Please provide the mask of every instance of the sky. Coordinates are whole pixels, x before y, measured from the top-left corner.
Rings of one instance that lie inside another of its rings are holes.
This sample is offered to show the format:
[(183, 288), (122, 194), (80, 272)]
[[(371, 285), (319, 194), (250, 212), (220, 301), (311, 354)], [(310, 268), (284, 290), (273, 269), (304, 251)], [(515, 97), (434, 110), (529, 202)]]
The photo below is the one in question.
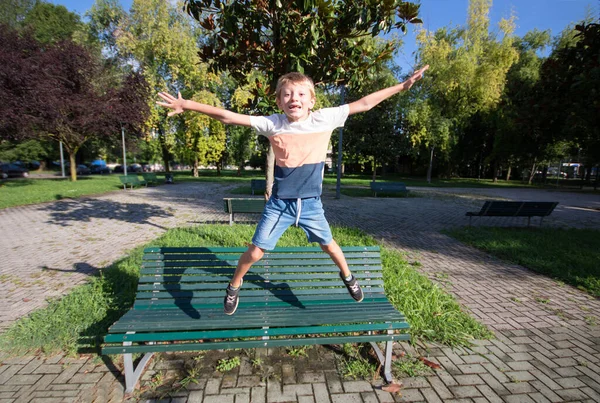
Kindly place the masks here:
[[(550, 30), (553, 37), (557, 35), (570, 24), (578, 22), (584, 19), (589, 10), (596, 19), (600, 17), (600, 2), (596, 0), (493, 0), (490, 12), (491, 29), (497, 30), (497, 23), (503, 18), (508, 18), (514, 13), (517, 18), (515, 35), (520, 36), (535, 28), (539, 30)], [(445, 26), (464, 26), (466, 22), (469, 0), (420, 0), (421, 7), (420, 18), (424, 21), (423, 28), (432, 31)], [(413, 53), (416, 49), (416, 26), (409, 26), (408, 32), (404, 37), (404, 46), (396, 61), (402, 68), (402, 73), (407, 73), (412, 70), (414, 59)], [(72, 11), (83, 15), (93, 4), (95, 0), (49, 0), (53, 3), (63, 5)], [(128, 11), (132, 3), (132, 0), (120, 0), (121, 5)]]

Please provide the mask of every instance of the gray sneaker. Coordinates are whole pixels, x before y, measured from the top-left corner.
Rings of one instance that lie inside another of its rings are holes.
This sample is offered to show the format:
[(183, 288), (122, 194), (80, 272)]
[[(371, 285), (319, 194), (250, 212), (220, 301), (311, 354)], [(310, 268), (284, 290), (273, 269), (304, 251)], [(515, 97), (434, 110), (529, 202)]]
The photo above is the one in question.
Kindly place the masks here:
[(237, 309), (239, 302), (239, 292), (244, 281), (242, 280), (239, 287), (234, 291), (229, 285), (226, 289), (226, 295), (224, 299), (224, 310), (225, 314), (229, 315), (233, 315)]
[(364, 298), (364, 295), (362, 290), (355, 277), (353, 275), (350, 281), (346, 281), (343, 276), (341, 272), (339, 274), (341, 278), (348, 290), (353, 299), (357, 302), (361, 302)]

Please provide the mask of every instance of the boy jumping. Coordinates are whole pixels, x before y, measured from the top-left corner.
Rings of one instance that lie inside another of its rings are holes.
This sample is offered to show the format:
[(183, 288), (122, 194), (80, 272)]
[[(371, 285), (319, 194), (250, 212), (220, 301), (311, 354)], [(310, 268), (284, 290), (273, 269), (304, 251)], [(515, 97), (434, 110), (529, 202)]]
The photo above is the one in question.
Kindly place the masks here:
[(318, 242), (322, 250), (328, 254), (340, 270), (340, 277), (354, 300), (361, 302), (364, 296), (358, 282), (350, 272), (343, 253), (333, 237), (322, 206), (321, 198), (325, 159), (331, 134), (334, 129), (343, 126), (348, 116), (367, 111), (388, 98), (411, 87), (430, 66), (426, 65), (414, 73), (406, 81), (368, 95), (354, 102), (337, 107), (312, 111), (316, 101), (313, 81), (301, 73), (289, 73), (279, 78), (276, 89), (276, 104), (284, 113), (267, 116), (250, 116), (183, 99), (179, 93), (177, 98), (167, 93), (158, 93), (164, 101), (156, 104), (172, 109), (168, 117), (188, 110), (200, 112), (225, 124), (252, 127), (259, 134), (267, 137), (273, 148), (276, 162), (272, 194), (266, 204), (249, 248), (241, 256), (232, 279), (227, 288), (224, 300), (224, 312), (230, 316), (236, 311), (239, 301), (239, 292), (244, 276), (253, 264), (262, 258), (265, 250), (272, 250), (281, 236), (290, 225), (294, 224), (304, 230), (309, 242)]

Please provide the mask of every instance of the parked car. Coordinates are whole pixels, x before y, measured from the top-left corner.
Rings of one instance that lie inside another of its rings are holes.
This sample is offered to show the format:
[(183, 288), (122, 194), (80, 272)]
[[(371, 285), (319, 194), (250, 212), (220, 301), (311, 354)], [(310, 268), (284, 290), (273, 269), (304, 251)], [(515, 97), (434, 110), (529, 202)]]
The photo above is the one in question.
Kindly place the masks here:
[(0, 178), (5, 179), (9, 177), (29, 177), (29, 171), (25, 168), (16, 164), (6, 163), (2, 163), (4, 164), (0, 164)]
[(87, 175), (91, 174), (91, 169), (87, 166), (84, 164), (79, 164), (78, 166), (77, 164), (76, 171), (77, 175)]
[(123, 173), (124, 171), (123, 166), (121, 165), (116, 165), (113, 169), (113, 173)]
[(91, 165), (90, 166), (90, 172), (93, 174), (108, 174), (111, 172), (109, 167), (105, 165), (99, 165), (93, 164)]
[(128, 172), (132, 172), (139, 173), (143, 172), (143, 170), (142, 165), (135, 163), (128, 166)]

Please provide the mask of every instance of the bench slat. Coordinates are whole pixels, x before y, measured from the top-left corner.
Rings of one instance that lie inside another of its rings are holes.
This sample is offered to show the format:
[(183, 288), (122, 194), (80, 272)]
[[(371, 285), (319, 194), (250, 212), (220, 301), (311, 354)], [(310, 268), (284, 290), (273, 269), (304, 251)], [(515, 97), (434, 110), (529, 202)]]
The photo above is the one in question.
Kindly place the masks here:
[[(244, 305), (251, 307), (260, 307), (264, 308), (281, 307), (288, 306), (292, 303), (299, 303), (303, 305), (324, 305), (336, 303), (340, 302), (340, 295), (310, 295), (302, 296), (301, 300), (294, 296), (249, 296), (244, 298)], [(223, 302), (223, 296), (216, 296), (181, 300), (167, 299), (140, 299), (135, 302), (134, 307), (137, 310), (152, 310), (172, 308), (177, 309), (181, 306), (190, 306), (197, 309), (211, 308), (222, 308)], [(363, 303), (386, 302), (387, 299), (384, 293), (369, 293), (365, 298)]]
[[(221, 290), (224, 294), (225, 288), (229, 279), (224, 282), (209, 281), (207, 282), (199, 282), (197, 278), (186, 279), (182, 277), (180, 282), (177, 277), (170, 280), (149, 284), (139, 285), (138, 291), (176, 290), (213, 290), (211, 289)], [(243, 290), (260, 289), (265, 289), (288, 288), (293, 286), (295, 288), (310, 288), (339, 287), (343, 285), (338, 276), (338, 280), (325, 281), (321, 280), (305, 281), (296, 280), (292, 281), (271, 281), (267, 280), (252, 282), (248, 279), (244, 282)], [(366, 286), (383, 285), (383, 280), (365, 279), (360, 284)]]
[[(281, 296), (285, 295), (298, 296), (320, 294), (338, 294), (347, 295), (350, 300), (351, 299), (346, 288), (342, 285), (337, 287), (327, 288), (316, 288), (296, 289), (292, 290), (288, 289), (280, 289), (244, 290), (244, 295), (251, 296), (268, 295)], [(224, 288), (222, 287), (214, 291), (201, 291), (197, 292), (191, 291), (176, 291), (166, 292), (160, 291), (151, 294), (153, 298), (178, 298), (213, 297), (219, 296), (224, 298)], [(383, 292), (383, 287), (366, 287), (363, 290), (364, 293), (379, 292)], [(138, 294), (138, 298), (143, 295)]]
[[(230, 253), (239, 255), (247, 250), (247, 247), (149, 247), (144, 249), (144, 254), (150, 254), (155, 253), (167, 255), (171, 253)], [(318, 252), (322, 250), (318, 247), (279, 247), (275, 250), (266, 252), (264, 257), (275, 256), (282, 254), (298, 252)], [(344, 246), (342, 249), (344, 253), (349, 252), (374, 251), (378, 253), (380, 249), (379, 246)]]
[(376, 331), (400, 329), (408, 329), (408, 323), (376, 323), (374, 324), (321, 326), (317, 328), (313, 326), (303, 327), (270, 328), (250, 329), (242, 329), (207, 331), (169, 332), (171, 333), (146, 333), (124, 334), (108, 334), (105, 339), (106, 342), (116, 343), (129, 342), (148, 342), (175, 341), (217, 339), (225, 338), (258, 337), (266, 336), (273, 337), (279, 336), (316, 334), (337, 333), (364, 331)]
[(267, 313), (263, 307), (239, 307), (235, 317), (225, 315), (221, 309), (205, 309), (200, 312), (176, 310), (159, 310), (138, 312), (134, 310), (130, 311), (119, 321), (109, 328), (109, 333), (127, 332), (133, 330), (137, 332), (154, 332), (166, 330), (175, 331), (189, 330), (259, 328), (266, 326), (273, 327), (313, 326), (356, 323), (359, 317), (361, 322), (379, 322), (404, 321), (404, 317), (388, 303), (373, 303), (377, 310), (364, 311), (358, 307), (351, 307), (353, 300), (346, 303), (331, 305), (305, 305), (302, 310), (292, 306), (270, 308)]
[(393, 341), (410, 340), (409, 334), (394, 334), (392, 335), (373, 335), (330, 337), (279, 339), (269, 340), (241, 341), (234, 341), (207, 343), (189, 343), (161, 344), (138, 346), (130, 346), (104, 347), (102, 350), (103, 354), (116, 354), (135, 353), (158, 352), (174, 352), (225, 349), (238, 349), (262, 347), (277, 347), (307, 345), (326, 344), (337, 344), (361, 342), (370, 342)]
[[(200, 269), (193, 272), (185, 272), (185, 276), (178, 276), (177, 273), (169, 273), (153, 275), (145, 275), (140, 277), (138, 290), (147, 289), (148, 285), (146, 283), (182, 281), (227, 282), (231, 280), (231, 276), (225, 276), (220, 273), (217, 276), (212, 273), (203, 273)], [(302, 280), (307, 278), (305, 274), (292, 274), (288, 275), (280, 274), (269, 274), (268, 281)], [(366, 273), (357, 271), (352, 274), (358, 279), (375, 279), (384, 277), (381, 271), (376, 272)], [(335, 274), (311, 274), (311, 279), (318, 279), (323, 280), (330, 279), (339, 281), (339, 275)], [(265, 281), (264, 277), (254, 274), (249, 274), (244, 277), (245, 284), (254, 281)], [(234, 270), (230, 272), (233, 274)], [(208, 276), (203, 274), (210, 274)]]

